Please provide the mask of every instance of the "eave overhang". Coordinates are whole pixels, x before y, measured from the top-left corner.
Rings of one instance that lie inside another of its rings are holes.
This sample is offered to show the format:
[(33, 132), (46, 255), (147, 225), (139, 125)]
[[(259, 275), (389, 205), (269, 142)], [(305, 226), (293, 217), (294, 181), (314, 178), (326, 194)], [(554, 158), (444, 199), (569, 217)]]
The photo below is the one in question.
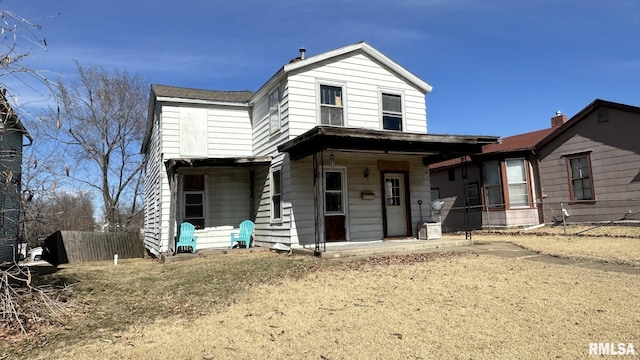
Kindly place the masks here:
[(255, 165), (270, 165), (272, 158), (269, 156), (264, 156), (262, 157), (236, 157), (214, 158), (175, 158), (166, 160), (165, 165), (168, 171), (174, 171), (180, 168), (212, 167), (249, 167)]
[(497, 143), (499, 137), (495, 136), (454, 135), (434, 134), (422, 134), (383, 130), (376, 130), (327, 126), (317, 126), (303, 134), (277, 147), (280, 152), (287, 152), (292, 160), (298, 160), (324, 150), (367, 152), (374, 152), (393, 154), (409, 154), (423, 157), (423, 163), (428, 164), (446, 160), (451, 158), (480, 153), (483, 145)]

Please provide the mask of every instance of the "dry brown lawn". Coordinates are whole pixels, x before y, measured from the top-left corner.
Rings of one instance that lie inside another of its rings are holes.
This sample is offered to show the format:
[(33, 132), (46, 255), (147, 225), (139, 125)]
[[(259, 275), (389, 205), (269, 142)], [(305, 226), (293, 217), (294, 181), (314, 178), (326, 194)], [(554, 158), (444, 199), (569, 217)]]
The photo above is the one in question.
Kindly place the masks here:
[[(120, 295), (99, 309), (104, 317), (122, 307), (134, 309), (126, 326), (103, 325), (95, 314), (82, 315), (91, 321), (76, 321), (74, 340), (60, 334), (49, 336), (44, 347), (19, 356), (41, 359), (360, 359), (587, 359), (590, 342), (632, 343), (640, 355), (640, 276), (564, 265), (547, 264), (523, 258), (505, 258), (489, 255), (439, 253), (423, 256), (393, 257), (354, 261), (319, 260), (260, 252), (207, 257), (164, 266), (148, 260), (127, 261), (116, 267), (108, 263), (70, 266), (58, 275), (64, 277), (67, 271), (83, 279), (77, 286), (92, 288), (84, 298), (89, 304), (96, 302), (109, 284), (117, 282)], [(639, 262), (638, 243), (625, 238), (609, 238), (609, 246), (601, 247), (584, 239), (532, 238), (513, 236), (514, 242), (546, 252)], [(266, 263), (266, 267), (254, 270), (273, 280), (262, 283), (251, 278), (225, 302), (221, 294), (230, 288), (212, 284), (230, 281), (221, 273), (257, 267)], [(153, 322), (133, 321), (145, 298), (155, 307), (166, 305), (180, 311), (174, 301), (187, 299), (196, 311), (163, 313)], [(203, 285), (201, 290), (180, 286), (180, 279), (191, 272), (199, 274), (195, 280)], [(626, 252), (607, 250), (628, 247)], [(173, 290), (161, 286), (170, 281)]]
[[(546, 227), (529, 231), (505, 231), (489, 233), (479, 232), (472, 235), (473, 240), (479, 242), (487, 242), (504, 241), (513, 243), (525, 248), (545, 254), (574, 258), (580, 258), (593, 259), (640, 266), (640, 227), (622, 226), (605, 226), (601, 227), (573, 226), (566, 227), (568, 235), (564, 235), (562, 226)], [(464, 237), (464, 235), (457, 235), (456, 238)], [(583, 234), (576, 235), (579, 231)]]

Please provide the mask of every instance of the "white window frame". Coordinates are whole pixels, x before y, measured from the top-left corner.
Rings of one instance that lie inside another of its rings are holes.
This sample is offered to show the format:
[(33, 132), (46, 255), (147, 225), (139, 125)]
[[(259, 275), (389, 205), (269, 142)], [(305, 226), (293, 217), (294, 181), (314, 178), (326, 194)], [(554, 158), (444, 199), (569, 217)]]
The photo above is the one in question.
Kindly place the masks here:
[[(384, 116), (387, 115), (393, 116), (397, 116), (401, 117), (400, 122), (401, 130), (388, 129), (393, 131), (406, 132), (406, 114), (405, 97), (403, 92), (401, 91), (386, 89), (379, 89), (378, 93), (379, 109), (380, 129), (385, 130), (384, 125)], [(400, 113), (388, 111), (384, 111), (383, 95), (397, 96), (400, 97), (400, 101), (401, 111)]]
[[(528, 164), (524, 158), (509, 158), (505, 160), (506, 184), (508, 197), (509, 201), (509, 208), (529, 208), (531, 203), (529, 191), (528, 174)], [(525, 192), (526, 198), (526, 204), (520, 204), (514, 205), (514, 202), (512, 202), (512, 196), (511, 185), (524, 185)], [(509, 177), (508, 163), (516, 161), (522, 164), (522, 174), (525, 180), (519, 181), (513, 181)]]
[[(317, 124), (320, 125), (346, 127), (348, 126), (347, 117), (347, 104), (346, 100), (347, 96), (347, 91), (345, 83), (334, 82), (330, 81), (318, 80), (316, 83), (316, 89), (317, 99), (316, 103), (317, 111)], [(322, 99), (321, 90), (323, 86), (336, 87), (341, 88), (342, 98), (341, 96), (342, 118), (342, 125), (322, 124), (322, 108), (327, 107), (338, 108), (338, 106), (331, 105), (327, 104), (322, 104)]]
[[(281, 128), (281, 113), (282, 91), (281, 86), (277, 85), (269, 94), (268, 99), (268, 111), (269, 127), (269, 131), (270, 135), (275, 134), (279, 132)], [(277, 99), (275, 104), (272, 104), (274, 95)]]
[[(272, 223), (277, 223), (282, 222), (283, 214), (282, 184), (282, 170), (281, 166), (276, 168), (272, 168), (270, 172), (270, 193), (269, 197), (270, 201), (270, 219)], [(279, 172), (279, 192), (274, 191), (275, 187), (274, 174)], [(279, 197), (278, 206), (279, 213), (280, 217), (276, 217), (276, 205), (275, 207), (274, 199), (276, 196)]]
[[(348, 193), (347, 188), (346, 167), (334, 167), (333, 168), (325, 167), (323, 173), (323, 195), (324, 215), (327, 216), (345, 215), (346, 217), (347, 211), (346, 207), (347, 205), (346, 197)], [(340, 191), (341, 195), (341, 211), (327, 211), (327, 207), (326, 196), (327, 193), (337, 193), (337, 190), (327, 190), (326, 183), (326, 173), (333, 172), (340, 173), (341, 177), (341, 185), (342, 187)]]

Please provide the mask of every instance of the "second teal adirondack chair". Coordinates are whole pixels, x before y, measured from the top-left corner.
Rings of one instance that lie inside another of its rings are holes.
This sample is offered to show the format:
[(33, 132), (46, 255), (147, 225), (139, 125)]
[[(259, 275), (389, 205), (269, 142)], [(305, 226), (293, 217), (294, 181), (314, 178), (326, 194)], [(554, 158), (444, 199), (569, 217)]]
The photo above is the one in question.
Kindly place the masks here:
[(239, 233), (230, 233), (231, 241), (230, 248), (233, 248), (234, 243), (237, 242), (239, 246), (242, 246), (242, 242), (244, 242), (246, 248), (250, 247), (251, 238), (255, 225), (251, 220), (245, 220), (240, 223), (239, 227), (240, 231)]
[(191, 247), (191, 252), (194, 253), (196, 252), (196, 246), (197, 236), (194, 236), (195, 228), (193, 224), (186, 222), (182, 222), (180, 229), (180, 234), (178, 243), (176, 245), (176, 254), (180, 247)]

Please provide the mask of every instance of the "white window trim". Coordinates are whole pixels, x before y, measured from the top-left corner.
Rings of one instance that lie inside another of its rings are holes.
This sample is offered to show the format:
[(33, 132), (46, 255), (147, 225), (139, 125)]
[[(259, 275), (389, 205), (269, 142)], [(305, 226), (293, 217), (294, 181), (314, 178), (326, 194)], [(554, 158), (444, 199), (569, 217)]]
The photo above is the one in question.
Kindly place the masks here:
[(347, 185), (347, 170), (346, 166), (335, 166), (332, 168), (325, 166), (323, 169), (323, 198), (327, 191), (326, 188), (326, 175), (325, 177), (326, 172), (339, 172), (341, 175), (341, 179), (342, 187), (341, 191), (342, 195), (342, 212), (327, 212), (326, 205), (326, 201), (323, 199), (323, 212), (325, 216), (335, 216), (344, 215), (346, 216), (348, 212), (347, 207), (348, 202), (346, 197), (348, 196)]
[(316, 111), (317, 117), (316, 121), (317, 125), (323, 125), (330, 126), (322, 123), (321, 118), (321, 109), (323, 105), (321, 103), (321, 86), (325, 86), (342, 87), (342, 100), (343, 118), (343, 122), (342, 127), (348, 127), (348, 121), (347, 116), (348, 112), (347, 97), (347, 88), (346, 83), (329, 80), (316, 79)]
[(182, 185), (184, 182), (184, 175), (204, 175), (204, 190), (200, 191), (184, 191), (181, 185), (179, 190), (181, 202), (179, 209), (180, 209), (182, 221), (188, 221), (189, 218), (186, 218), (186, 194), (202, 194), (203, 204), (203, 212), (204, 228), (208, 227), (208, 220), (207, 197), (207, 181), (208, 179), (206, 174), (185, 174), (181, 175), (180, 182)]
[[(283, 180), (282, 175), (282, 167), (275, 167), (270, 170), (269, 187), (270, 185), (269, 192), (269, 199), (270, 219), (271, 223), (282, 223), (283, 217), (284, 208), (283, 203), (282, 184)], [(274, 188), (274, 181), (273, 177), (275, 172), (280, 172), (280, 194), (279, 192), (280, 200), (280, 217), (274, 217), (274, 209), (273, 198), (275, 194), (273, 190)]]
[[(267, 104), (268, 109), (267, 114), (269, 130), (270, 135), (276, 134), (280, 132), (282, 124), (282, 97), (283, 97), (281, 85), (277, 85), (272, 91), (268, 93)], [(277, 127), (274, 128), (271, 119), (271, 96), (275, 93), (277, 93), (278, 100), (277, 101)]]
[[(505, 182), (507, 193), (509, 197), (509, 208), (511, 209), (526, 208), (530, 208), (531, 201), (529, 191), (529, 180), (527, 175), (528, 173), (528, 163), (525, 158), (507, 158), (504, 162), (506, 177)], [(511, 200), (511, 194), (509, 185), (514, 184), (521, 185), (524, 183), (527, 197), (527, 205), (512, 205)], [(511, 160), (512, 161), (514, 160), (521, 161), (523, 168), (524, 181), (518, 182), (513, 182), (513, 183), (509, 181), (507, 162)]]
[(378, 101), (379, 105), (378, 109), (379, 115), (379, 129), (384, 130), (383, 116), (384, 114), (382, 94), (395, 95), (400, 96), (401, 102), (402, 130), (399, 132), (406, 132), (407, 126), (406, 116), (405, 95), (403, 91), (399, 90), (390, 89), (382, 88), (378, 88)]

